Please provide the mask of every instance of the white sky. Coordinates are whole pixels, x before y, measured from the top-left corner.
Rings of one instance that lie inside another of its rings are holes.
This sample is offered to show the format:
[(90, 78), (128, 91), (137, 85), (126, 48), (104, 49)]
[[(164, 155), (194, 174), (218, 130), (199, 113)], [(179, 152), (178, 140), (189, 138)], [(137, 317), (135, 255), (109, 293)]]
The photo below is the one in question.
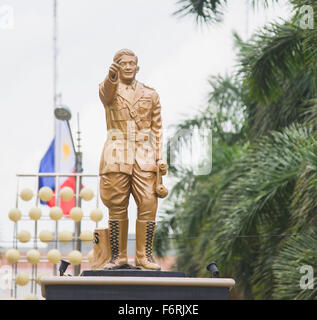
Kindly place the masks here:
[[(275, 5), (273, 9), (254, 12), (250, 8), (247, 22), (245, 0), (228, 1), (234, 3), (228, 8), (223, 24), (200, 27), (196, 26), (193, 17), (177, 18), (171, 15), (176, 9), (176, 0), (151, 1), (147, 0), (65, 0), (59, 2), (59, 57), (58, 61), (59, 73), (59, 91), (62, 92), (63, 102), (71, 108), (73, 115), (71, 125), (73, 132), (77, 131), (76, 115), (79, 111), (82, 136), (83, 165), (86, 173), (97, 173), (101, 151), (106, 137), (106, 127), (103, 107), (98, 96), (98, 83), (104, 79), (115, 52), (122, 48), (130, 48), (138, 55), (140, 68), (138, 80), (155, 88), (161, 97), (163, 124), (165, 128), (193, 114), (205, 105), (208, 90), (207, 79), (209, 75), (230, 72), (235, 64), (235, 53), (232, 48), (233, 42), (232, 31), (235, 30), (245, 39), (247, 24), (250, 35), (256, 28), (277, 17), (287, 17), (289, 13), (288, 5)], [(0, 30), (0, 153), (0, 199), (1, 203), (0, 222), (0, 240), (7, 241), (12, 239), (12, 223), (7, 216), (10, 209), (15, 206), (16, 184), (16, 173), (32, 173), (37, 172), (40, 160), (46, 151), (53, 137), (53, 73), (52, 30), (53, 0), (0, 0), (0, 5), (11, 5), (14, 11), (14, 28), (10, 30)], [(135, 206), (132, 204), (130, 215), (130, 232), (134, 232)], [(27, 215), (27, 210), (32, 204), (22, 205), (23, 214)]]

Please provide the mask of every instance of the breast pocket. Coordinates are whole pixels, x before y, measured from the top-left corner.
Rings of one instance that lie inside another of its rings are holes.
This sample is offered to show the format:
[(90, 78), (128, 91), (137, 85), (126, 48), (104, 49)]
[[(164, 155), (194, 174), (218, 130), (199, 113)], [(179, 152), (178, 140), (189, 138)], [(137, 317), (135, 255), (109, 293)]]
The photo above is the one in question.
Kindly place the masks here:
[(138, 103), (139, 110), (139, 114), (141, 118), (141, 119), (146, 120), (151, 120), (152, 102), (151, 98), (141, 98)]
[(115, 106), (111, 108), (111, 112), (112, 120), (114, 121), (131, 120), (130, 114), (129, 113), (129, 109), (124, 105), (115, 105)]

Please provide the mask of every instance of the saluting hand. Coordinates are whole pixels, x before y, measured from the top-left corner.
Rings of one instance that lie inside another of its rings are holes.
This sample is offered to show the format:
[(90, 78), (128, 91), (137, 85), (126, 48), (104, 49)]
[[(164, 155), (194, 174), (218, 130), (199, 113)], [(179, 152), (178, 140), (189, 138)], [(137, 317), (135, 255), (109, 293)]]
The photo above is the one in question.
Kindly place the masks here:
[(116, 81), (118, 78), (118, 74), (120, 69), (120, 65), (119, 64), (114, 62), (114, 64), (113, 62), (109, 69), (109, 76), (112, 81)]

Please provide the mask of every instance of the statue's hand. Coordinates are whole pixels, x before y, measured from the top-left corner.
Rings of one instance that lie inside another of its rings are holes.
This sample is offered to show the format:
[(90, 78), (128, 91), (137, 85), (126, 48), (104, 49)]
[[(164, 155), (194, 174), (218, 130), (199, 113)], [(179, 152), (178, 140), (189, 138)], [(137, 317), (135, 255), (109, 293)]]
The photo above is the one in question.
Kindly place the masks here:
[(116, 63), (112, 63), (112, 64), (109, 69), (109, 76), (112, 81), (116, 81), (118, 78), (118, 74), (120, 69), (120, 65)]

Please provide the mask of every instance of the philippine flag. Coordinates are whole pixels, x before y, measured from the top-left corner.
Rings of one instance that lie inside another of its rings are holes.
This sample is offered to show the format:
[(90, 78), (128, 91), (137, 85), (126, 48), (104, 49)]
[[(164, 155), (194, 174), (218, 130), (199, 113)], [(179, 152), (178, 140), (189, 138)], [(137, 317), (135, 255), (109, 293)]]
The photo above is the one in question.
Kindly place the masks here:
[[(76, 156), (72, 141), (71, 134), (68, 126), (67, 121), (59, 120), (55, 119), (55, 136), (43, 158), (40, 163), (39, 173), (70, 173), (75, 172)], [(49, 187), (54, 190), (54, 196), (49, 202), (40, 202), (54, 208), (56, 204), (55, 196), (56, 186), (56, 181), (55, 177), (39, 177), (39, 189), (44, 186)], [(60, 206), (64, 214), (68, 215), (70, 211), (75, 205), (75, 196), (69, 201), (64, 201), (60, 198)], [(75, 177), (60, 177), (59, 181), (60, 189), (66, 186), (71, 188), (75, 191)]]

